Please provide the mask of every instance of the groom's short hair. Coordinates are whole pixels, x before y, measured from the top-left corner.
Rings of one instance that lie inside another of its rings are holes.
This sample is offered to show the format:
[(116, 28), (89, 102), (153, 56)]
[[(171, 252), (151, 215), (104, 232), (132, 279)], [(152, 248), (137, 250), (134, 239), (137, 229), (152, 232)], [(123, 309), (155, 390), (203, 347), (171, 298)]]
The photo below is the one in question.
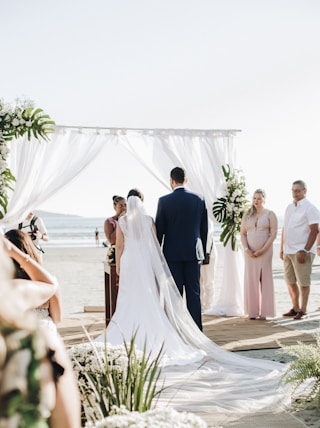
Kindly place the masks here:
[(180, 167), (176, 167), (171, 170), (170, 175), (171, 179), (180, 184), (180, 183), (184, 183), (186, 178), (186, 174), (184, 169)]

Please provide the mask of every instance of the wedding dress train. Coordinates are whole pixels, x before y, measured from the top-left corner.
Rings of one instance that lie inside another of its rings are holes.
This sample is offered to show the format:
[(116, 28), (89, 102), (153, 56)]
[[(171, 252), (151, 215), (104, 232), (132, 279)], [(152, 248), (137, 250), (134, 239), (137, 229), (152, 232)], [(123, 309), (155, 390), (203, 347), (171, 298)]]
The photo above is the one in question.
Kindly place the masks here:
[(242, 414), (251, 412), (281, 409), (289, 403), (289, 389), (280, 383), (285, 368), (283, 364), (265, 360), (243, 357), (222, 349), (209, 339), (200, 331), (190, 315), (177, 289), (152, 228), (152, 218), (145, 213), (142, 201), (138, 197), (132, 196), (128, 199), (126, 216), (120, 218), (118, 224), (124, 235), (124, 250), (121, 256), (119, 289), (116, 310), (104, 334), (95, 340), (118, 345), (131, 340), (132, 335), (136, 332), (136, 345), (141, 351), (146, 343), (146, 350), (156, 356), (163, 344), (162, 371), (161, 376), (165, 387), (158, 402), (171, 405), (180, 410), (217, 412)]

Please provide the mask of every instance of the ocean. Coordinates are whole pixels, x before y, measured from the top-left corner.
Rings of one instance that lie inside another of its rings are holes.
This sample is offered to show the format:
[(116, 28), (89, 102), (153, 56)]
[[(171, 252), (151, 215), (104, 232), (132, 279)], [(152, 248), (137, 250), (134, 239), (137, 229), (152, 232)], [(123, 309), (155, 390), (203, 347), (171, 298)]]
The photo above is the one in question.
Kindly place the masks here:
[[(44, 222), (48, 232), (49, 238), (48, 242), (43, 243), (43, 247), (59, 247), (63, 248), (68, 247), (89, 247), (96, 246), (95, 233), (97, 227), (99, 231), (100, 241), (100, 247), (105, 240), (104, 229), (103, 229), (105, 218), (99, 217), (85, 217), (73, 215), (56, 214), (43, 211), (37, 211), (36, 213)], [(216, 245), (222, 245), (219, 239), (221, 230), (220, 225), (216, 224), (214, 226), (214, 241)], [(276, 242), (280, 242), (280, 235), (281, 231), (279, 227)]]
[(104, 229), (103, 229), (105, 218), (88, 217), (84, 217), (73, 215), (68, 215), (49, 213), (37, 211), (36, 213), (43, 221), (48, 232), (49, 240), (43, 243), (43, 247), (87, 247), (96, 246), (95, 233), (97, 227), (99, 231), (100, 241), (101, 246), (103, 241), (105, 241)]

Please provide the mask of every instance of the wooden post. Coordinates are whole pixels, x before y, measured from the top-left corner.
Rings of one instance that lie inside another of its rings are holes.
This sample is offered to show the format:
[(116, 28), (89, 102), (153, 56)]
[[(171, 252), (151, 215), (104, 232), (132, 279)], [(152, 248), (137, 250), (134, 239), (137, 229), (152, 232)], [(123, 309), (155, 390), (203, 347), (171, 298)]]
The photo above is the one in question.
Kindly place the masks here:
[(105, 282), (105, 321), (106, 327), (108, 324), (112, 316), (115, 311), (117, 299), (118, 289), (118, 285), (119, 279), (116, 273), (116, 264), (109, 264), (108, 262), (104, 262)]

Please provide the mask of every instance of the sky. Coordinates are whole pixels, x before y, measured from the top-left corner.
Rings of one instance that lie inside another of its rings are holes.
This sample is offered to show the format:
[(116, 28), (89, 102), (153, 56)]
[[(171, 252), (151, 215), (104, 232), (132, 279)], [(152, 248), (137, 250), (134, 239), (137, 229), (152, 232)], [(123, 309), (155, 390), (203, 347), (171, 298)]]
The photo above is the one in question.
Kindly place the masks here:
[[(291, 183), (298, 179), (305, 180), (308, 188), (307, 197), (320, 208), (319, 149), (320, 80), (320, 0), (56, 0), (52, 2), (41, 0), (1, 0), (1, 64), (0, 97), (13, 104), (16, 98), (28, 97), (45, 110), (58, 125), (139, 128), (240, 129), (236, 137), (238, 165), (245, 175), (250, 198), (255, 188), (263, 188), (267, 195), (266, 205), (280, 216), (291, 201)], [(112, 194), (125, 195), (130, 188), (138, 187), (143, 191), (152, 215), (158, 197), (169, 191), (136, 167), (130, 156), (113, 161), (100, 157), (62, 190), (37, 209), (86, 216), (105, 217), (113, 214)]]

